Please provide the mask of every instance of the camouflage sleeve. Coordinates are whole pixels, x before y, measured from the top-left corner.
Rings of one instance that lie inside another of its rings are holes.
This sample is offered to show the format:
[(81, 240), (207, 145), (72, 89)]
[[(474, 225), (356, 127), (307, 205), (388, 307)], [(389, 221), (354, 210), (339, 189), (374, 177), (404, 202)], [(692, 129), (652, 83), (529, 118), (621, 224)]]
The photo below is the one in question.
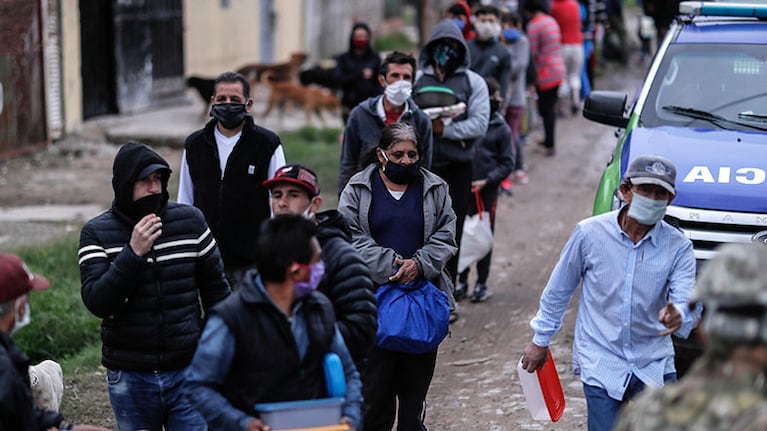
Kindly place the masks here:
[(744, 431), (763, 430), (767, 430), (767, 397), (766, 399), (756, 406), (749, 409), (742, 413), (735, 422), (731, 430), (734, 431)]
[(667, 430), (668, 428), (664, 421), (664, 416), (662, 413), (665, 403), (665, 392), (659, 388), (647, 388), (644, 392), (624, 407), (620, 414), (613, 431), (654, 431)]

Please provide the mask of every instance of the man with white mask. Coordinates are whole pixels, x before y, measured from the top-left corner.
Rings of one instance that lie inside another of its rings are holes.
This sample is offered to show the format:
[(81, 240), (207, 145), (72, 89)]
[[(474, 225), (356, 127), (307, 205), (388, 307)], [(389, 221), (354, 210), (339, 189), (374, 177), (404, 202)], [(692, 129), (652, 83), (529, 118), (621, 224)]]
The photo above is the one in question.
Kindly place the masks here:
[(470, 60), (470, 69), (482, 76), (495, 78), (500, 84), (500, 94), (505, 97), (508, 93), (508, 88), (511, 78), (511, 56), (507, 48), (500, 42), (499, 38), (502, 29), (499, 9), (492, 5), (482, 5), (475, 12), (474, 27), (476, 31), (476, 37), (466, 43), (468, 48)]
[(343, 135), (343, 142), (339, 169), (338, 186), (339, 196), (351, 176), (363, 168), (359, 164), (366, 152), (375, 150), (379, 142), (381, 131), (385, 126), (397, 122), (406, 122), (413, 125), (423, 148), (422, 165), (427, 169), (431, 167), (432, 151), (432, 136), (431, 121), (428, 115), (421, 110), (410, 97), (416, 73), (416, 59), (409, 54), (394, 51), (385, 58), (380, 69), (379, 82), (385, 88), (384, 95), (372, 97), (362, 102), (352, 110)]
[(530, 324), (534, 332), (533, 340), (525, 347), (521, 365), (530, 373), (541, 368), (548, 358), (548, 348), (554, 335), (561, 327), (563, 316), (576, 289), (582, 282), (573, 345), (574, 373), (581, 376), (588, 410), (588, 430), (611, 430), (620, 408), (647, 386), (660, 387), (666, 382), (676, 382), (676, 373), (671, 333), (686, 339), (700, 315), (688, 307), (689, 296), (695, 282), (696, 263), (691, 241), (679, 230), (662, 220), (667, 206), (675, 196), (676, 169), (668, 159), (653, 155), (642, 155), (631, 161), (619, 190), (627, 204), (620, 209), (580, 221), (565, 246), (540, 299), (540, 308)]
[(321, 246), (325, 272), (318, 289), (328, 297), (333, 305), (339, 329), (350, 352), (361, 377), (364, 377), (367, 354), (372, 347), (375, 340), (377, 318), (373, 285), (367, 265), (351, 243), (351, 231), (344, 216), (336, 210), (318, 212), (322, 204), (319, 182), (315, 173), (302, 165), (290, 164), (277, 170), (274, 177), (264, 182), (264, 186), (269, 189), (272, 217), (283, 215), (301, 215), (316, 224), (317, 228), (316, 236)]

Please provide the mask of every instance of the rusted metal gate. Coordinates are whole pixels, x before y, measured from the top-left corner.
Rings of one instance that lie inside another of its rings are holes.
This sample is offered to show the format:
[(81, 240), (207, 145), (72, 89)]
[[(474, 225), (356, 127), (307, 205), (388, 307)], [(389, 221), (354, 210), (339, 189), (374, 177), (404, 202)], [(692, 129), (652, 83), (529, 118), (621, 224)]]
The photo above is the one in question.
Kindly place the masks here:
[(41, 38), (41, 9), (39, 1), (19, 0), (0, 0), (0, 87), (2, 91), (0, 109), (0, 155), (14, 154), (31, 150), (47, 143), (44, 88), (43, 49)]

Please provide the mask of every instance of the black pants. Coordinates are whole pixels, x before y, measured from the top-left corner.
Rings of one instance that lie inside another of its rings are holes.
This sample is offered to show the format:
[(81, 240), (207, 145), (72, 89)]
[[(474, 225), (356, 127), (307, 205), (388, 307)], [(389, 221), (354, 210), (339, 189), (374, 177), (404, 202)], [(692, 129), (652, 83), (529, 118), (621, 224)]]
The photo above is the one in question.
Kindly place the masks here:
[(433, 168), (432, 171), (445, 180), (449, 187), (449, 192), (452, 202), (452, 207), (456, 216), (456, 242), (459, 250), (448, 262), (446, 268), (454, 285), (456, 281), (458, 262), (458, 256), (465, 217), (469, 208), (470, 201), (474, 198), (471, 192), (472, 170), (472, 162), (466, 162), (464, 163), (452, 163), (442, 166)]
[(425, 431), (421, 419), (424, 403), (434, 372), (438, 350), (418, 355), (390, 351), (374, 347), (369, 354), (366, 378), (363, 388), (364, 403), (363, 426), (364, 431), (391, 431), (396, 416), (398, 421), (396, 431)]
[(555, 108), (558, 97), (558, 90), (559, 86), (553, 87), (555, 88), (544, 90), (537, 89), (538, 99), (538, 110), (543, 123), (545, 137), (543, 144), (545, 148), (554, 148), (555, 144), (555, 129), (556, 115)]

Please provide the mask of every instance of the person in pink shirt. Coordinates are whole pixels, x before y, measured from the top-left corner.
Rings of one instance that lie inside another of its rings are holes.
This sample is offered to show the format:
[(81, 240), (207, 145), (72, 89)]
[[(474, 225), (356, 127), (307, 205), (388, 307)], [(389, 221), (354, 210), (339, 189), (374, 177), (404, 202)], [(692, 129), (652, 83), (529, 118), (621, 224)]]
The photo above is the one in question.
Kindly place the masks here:
[(523, 10), (530, 19), (527, 25), (527, 32), (532, 60), (535, 66), (537, 78), (535, 83), (538, 96), (538, 110), (543, 122), (545, 138), (542, 143), (546, 156), (550, 157), (555, 155), (555, 125), (556, 117), (555, 108), (558, 97), (558, 90), (565, 77), (566, 71), (561, 49), (561, 35), (559, 26), (554, 18), (544, 12), (543, 0), (529, 0), (524, 3)]
[(580, 74), (582, 68), (584, 53), (581, 26), (580, 6), (576, 0), (554, 0), (552, 4), (551, 15), (559, 25), (561, 36), (561, 50), (566, 70), (566, 77), (559, 89), (559, 99), (569, 100), (572, 114), (576, 113), (580, 106), (581, 79)]

